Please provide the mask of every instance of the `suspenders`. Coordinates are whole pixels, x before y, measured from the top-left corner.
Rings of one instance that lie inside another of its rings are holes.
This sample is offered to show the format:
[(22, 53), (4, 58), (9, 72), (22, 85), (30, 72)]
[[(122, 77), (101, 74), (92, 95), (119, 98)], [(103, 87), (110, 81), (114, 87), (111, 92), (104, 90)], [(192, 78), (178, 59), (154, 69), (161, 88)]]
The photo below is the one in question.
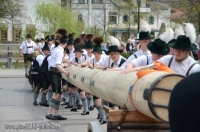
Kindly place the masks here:
[(33, 44), (32, 42), (32, 46), (28, 46), (26, 40), (25, 42), (27, 50), (26, 48), (26, 54), (28, 54), (28, 48), (33, 48)]

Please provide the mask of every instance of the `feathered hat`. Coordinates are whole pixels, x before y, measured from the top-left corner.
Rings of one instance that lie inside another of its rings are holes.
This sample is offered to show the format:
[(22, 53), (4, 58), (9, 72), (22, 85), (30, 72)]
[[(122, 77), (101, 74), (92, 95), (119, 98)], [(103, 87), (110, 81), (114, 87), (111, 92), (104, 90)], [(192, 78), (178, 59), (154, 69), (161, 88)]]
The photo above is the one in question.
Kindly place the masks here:
[(146, 21), (145, 21), (141, 19), (140, 20), (140, 30), (141, 30), (137, 39), (135, 40), (145, 40), (154, 39), (150, 36), (151, 30), (151, 29)]
[(43, 48), (42, 49), (42, 50), (46, 50), (50, 51), (50, 49), (47, 42), (45, 42), (45, 44)]
[(86, 40), (85, 45), (85, 47), (83, 48), (89, 49), (94, 47), (94, 45), (92, 41), (91, 41), (94, 36), (93, 34), (86, 34), (84, 38)]
[(74, 43), (73, 41), (74, 45), (75, 48), (77, 45), (81, 45), (79, 46), (84, 47), (84, 44), (83, 39), (78, 37), (79, 38), (74, 39)]
[(168, 44), (169, 47), (173, 47), (174, 43), (175, 45), (176, 39), (179, 37), (177, 36), (184, 35), (185, 35), (183, 27), (182, 27), (179, 23), (175, 29), (175, 32), (174, 36), (175, 34), (174, 38), (169, 41)]
[(166, 28), (166, 31), (162, 33), (159, 37), (159, 38), (165, 42), (166, 43), (167, 43), (174, 38), (174, 32), (172, 28)]
[(68, 36), (69, 40), (68, 38), (68, 45), (73, 45), (74, 37), (75, 33), (70, 33)]
[(65, 43), (69, 40), (67, 40), (68, 37), (67, 30), (63, 28), (61, 28), (57, 30), (56, 33), (55, 38), (61, 42)]
[(185, 26), (186, 35), (179, 35), (174, 45), (172, 45), (173, 48), (178, 49), (187, 50), (191, 50), (193, 49), (192, 45), (196, 40), (196, 32), (193, 24), (189, 23), (183, 23), (187, 26)]
[(93, 41), (95, 45), (94, 44), (93, 52), (103, 53), (102, 52), (102, 48), (101, 43), (103, 42), (103, 38), (98, 36), (96, 37), (94, 37), (92, 41)]
[(120, 43), (118, 39), (113, 36), (109, 36), (109, 38), (110, 44), (108, 53), (116, 51), (121, 52), (119, 53), (123, 52), (123, 50), (118, 48), (120, 47)]

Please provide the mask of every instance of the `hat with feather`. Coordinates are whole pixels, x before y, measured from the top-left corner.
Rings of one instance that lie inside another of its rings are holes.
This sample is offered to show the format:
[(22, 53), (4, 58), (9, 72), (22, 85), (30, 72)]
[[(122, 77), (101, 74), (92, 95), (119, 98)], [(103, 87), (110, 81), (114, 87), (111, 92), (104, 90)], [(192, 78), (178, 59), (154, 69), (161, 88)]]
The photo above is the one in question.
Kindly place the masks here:
[(176, 49), (189, 50), (193, 50), (192, 44), (195, 43), (196, 39), (196, 32), (193, 24), (189, 23), (183, 23), (187, 26), (185, 26), (186, 35), (180, 35), (178, 36), (176, 41), (174, 45), (171, 46)]
[(65, 43), (68, 42), (68, 37), (67, 30), (63, 28), (61, 28), (57, 30), (56, 33), (55, 38), (59, 40), (61, 43)]
[(141, 19), (140, 22), (140, 30), (141, 30), (137, 39), (135, 40), (146, 40), (153, 39), (153, 37), (151, 37), (150, 32), (151, 34), (151, 29), (146, 21), (145, 21)]
[(123, 50), (118, 48), (120, 47), (120, 43), (118, 39), (113, 36), (109, 36), (109, 38), (110, 44), (108, 53), (116, 51), (121, 52), (119, 53), (123, 52)]
[(45, 44), (43, 48), (42, 49), (42, 50), (46, 50), (50, 51), (50, 49), (47, 42), (45, 42)]
[(83, 39), (78, 37), (79, 38), (74, 39), (74, 43), (73, 41), (74, 45), (75, 48), (77, 45), (81, 45), (79, 46), (84, 47), (84, 44)]
[(66, 45), (73, 45), (74, 41), (73, 43), (74, 39), (74, 35), (76, 34), (72, 33), (69, 33), (68, 37), (69, 39), (68, 40), (68, 44)]
[(101, 43), (103, 42), (103, 38), (98, 36), (96, 37), (94, 37), (92, 41), (93, 41), (95, 45), (94, 44), (93, 52), (103, 53), (102, 52), (102, 48)]
[(86, 40), (84, 48), (87, 49), (93, 48), (94, 46), (93, 42), (91, 41), (94, 36), (93, 34), (86, 34), (84, 38)]

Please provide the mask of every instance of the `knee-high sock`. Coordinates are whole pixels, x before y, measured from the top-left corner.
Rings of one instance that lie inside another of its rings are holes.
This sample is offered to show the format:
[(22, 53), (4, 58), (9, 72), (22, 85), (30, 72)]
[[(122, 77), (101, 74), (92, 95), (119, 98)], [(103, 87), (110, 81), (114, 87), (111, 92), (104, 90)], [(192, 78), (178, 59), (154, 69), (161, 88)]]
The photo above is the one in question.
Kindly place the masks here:
[(77, 97), (79, 101), (79, 104), (82, 105), (82, 101), (79, 93), (77, 91)]
[(48, 105), (50, 103), (50, 99), (51, 99), (53, 95), (53, 91), (51, 90), (49, 90), (48, 93)]
[(54, 109), (59, 110), (60, 103), (61, 102), (52, 98), (50, 100), (50, 104), (48, 104), (54, 108)]
[(43, 104), (44, 104), (44, 103), (46, 99), (46, 94), (43, 90), (41, 97), (41, 99), (40, 103)]
[(38, 99), (39, 92), (35, 91), (34, 92), (34, 102), (37, 102), (37, 97)]
[(85, 111), (88, 112), (89, 111), (88, 108), (87, 102), (86, 98), (81, 98), (83, 105)]
[(29, 74), (28, 73), (28, 66), (25, 66), (25, 73)]
[(91, 98), (88, 98), (87, 96), (88, 105), (88, 109), (91, 105), (90, 106), (91, 101)]
[(105, 112), (103, 109), (103, 105), (99, 106), (97, 108), (99, 111), (101, 118), (101, 119), (106, 121), (106, 117)]
[(69, 105), (72, 106), (72, 95), (73, 94), (69, 93)]
[(69, 95), (67, 90), (66, 89), (65, 96), (66, 102), (70, 101), (69, 100)]
[(63, 98), (65, 98), (66, 90), (63, 90), (62, 95), (63, 93)]
[(73, 109), (76, 108), (76, 104), (77, 94), (76, 93), (72, 93), (72, 101)]
[(92, 95), (91, 100), (90, 106), (92, 106), (93, 108), (94, 104), (93, 96)]

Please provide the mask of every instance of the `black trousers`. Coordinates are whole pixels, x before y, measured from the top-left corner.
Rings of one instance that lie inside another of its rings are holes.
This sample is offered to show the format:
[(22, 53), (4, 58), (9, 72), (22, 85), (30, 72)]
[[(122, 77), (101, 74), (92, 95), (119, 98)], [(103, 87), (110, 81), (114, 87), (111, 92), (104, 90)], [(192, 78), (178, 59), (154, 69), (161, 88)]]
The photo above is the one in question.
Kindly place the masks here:
[(48, 71), (48, 78), (52, 87), (52, 91), (57, 94), (61, 94), (61, 81), (62, 77), (60, 72), (50, 71)]

